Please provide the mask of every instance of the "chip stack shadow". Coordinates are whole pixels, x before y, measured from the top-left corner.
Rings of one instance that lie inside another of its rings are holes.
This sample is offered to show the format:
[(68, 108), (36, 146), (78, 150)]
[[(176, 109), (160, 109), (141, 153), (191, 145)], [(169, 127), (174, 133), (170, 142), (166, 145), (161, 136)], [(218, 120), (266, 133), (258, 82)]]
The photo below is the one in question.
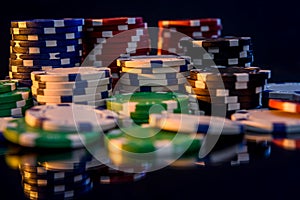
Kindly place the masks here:
[(40, 70), (47, 68), (72, 67), (80, 65), (82, 58), (82, 32), (84, 21), (82, 18), (68, 18), (64, 19), (39, 19), (15, 21), (11, 21), (11, 30), (10, 28), (11, 35), (10, 48), (9, 71), (9, 78), (20, 80), (20, 85), (31, 87), (30, 72)]
[(115, 18), (89, 19), (85, 19), (84, 34), (84, 38), (83, 42), (84, 46), (84, 55), (85, 61), (81, 64), (84, 66), (109, 67), (111, 70), (113, 78), (113, 88), (120, 77), (120, 71), (116, 64), (116, 59), (121, 56), (144, 55), (149, 54), (150, 50), (150, 41), (146, 22), (144, 22), (142, 17), (117, 17)]

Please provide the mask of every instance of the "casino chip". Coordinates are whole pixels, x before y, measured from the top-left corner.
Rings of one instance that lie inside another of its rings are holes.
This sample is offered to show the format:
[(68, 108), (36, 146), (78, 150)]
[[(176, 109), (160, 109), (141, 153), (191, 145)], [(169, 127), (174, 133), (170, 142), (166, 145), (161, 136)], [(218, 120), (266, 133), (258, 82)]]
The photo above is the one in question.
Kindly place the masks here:
[(159, 31), (158, 36), (158, 55), (165, 54), (172, 54), (183, 55), (183, 50), (179, 42), (186, 37), (194, 39), (211, 38), (217, 38), (221, 36), (221, 30), (223, 29), (221, 19), (217, 18), (205, 18), (201, 19), (195, 19), (173, 20), (162, 20), (158, 22)]
[(299, 102), (284, 100), (270, 99), (269, 102), (269, 107), (275, 109), (281, 110), (287, 112), (296, 113), (300, 113), (300, 102)]
[(31, 75), (32, 85), (31, 90), (36, 101), (40, 104), (67, 103), (85, 104), (97, 107), (101, 104), (102, 107), (104, 99), (109, 98), (112, 94), (112, 83), (111, 70), (108, 68), (80, 67), (74, 67), (70, 68), (58, 68), (32, 72)]
[(163, 111), (178, 113), (189, 113), (188, 102), (188, 96), (183, 94), (168, 92), (139, 92), (135, 93), (121, 94), (115, 95), (108, 99), (106, 99), (107, 105), (107, 109), (117, 112), (119, 115), (123, 115), (127, 117), (131, 117), (131, 118), (136, 124), (148, 123), (149, 114), (154, 113), (160, 113)]
[(114, 76), (113, 83), (113, 89), (115, 85), (120, 77), (120, 68), (117, 67), (116, 63), (116, 59), (124, 56), (126, 57), (136, 55), (148, 55), (150, 51), (150, 44), (149, 35), (147, 27), (147, 23), (144, 22), (142, 17), (117, 17), (113, 18), (91, 19), (85, 19), (84, 32), (85, 36), (83, 40), (84, 46), (84, 60), (81, 66), (88, 66), (107, 67), (111, 68)]
[(179, 153), (183, 153), (187, 154), (195, 152), (199, 150), (201, 143), (199, 139), (193, 137), (193, 135), (176, 133), (165, 131), (159, 129), (148, 127), (144, 127), (137, 126), (121, 129), (112, 130), (106, 134), (105, 141), (106, 148), (111, 152), (119, 152), (123, 150), (128, 152), (137, 153), (150, 153), (152, 152), (159, 156), (161, 153), (161, 156), (171, 155)]
[(298, 114), (285, 112), (284, 111), (274, 110), (259, 109), (257, 110), (241, 110), (232, 115), (231, 118), (234, 121), (238, 121), (245, 125), (245, 129), (255, 135), (269, 135), (276, 139), (278, 138), (281, 139), (288, 138), (295, 139), (299, 138), (300, 121), (300, 117)]
[(16, 144), (26, 147), (45, 148), (79, 148), (92, 143), (96, 141), (100, 136), (100, 132), (81, 132), (79, 135), (77, 131), (73, 132), (65, 131), (47, 131), (39, 128), (35, 128), (28, 125), (23, 118), (19, 118), (21, 119), (17, 119), (9, 121), (6, 128), (3, 132), (4, 137), (9, 141)]
[(184, 55), (190, 56), (194, 65), (198, 67), (219, 66), (247, 66), (247, 67), (251, 66), (254, 60), (252, 46), (252, 42), (250, 37), (240, 37), (227, 36), (223, 37), (210, 39), (194, 40), (184, 40), (180, 42), (180, 44), (184, 50)]
[[(82, 60), (82, 51), (83, 47), (82, 43), (84, 19), (80, 18), (66, 18), (64, 19), (43, 19), (23, 20), (19, 21), (17, 20), (11, 21), (11, 34), (10, 49), (9, 78), (19, 80), (20, 82), (24, 80), (30, 80), (30, 72), (37, 71), (47, 68), (70, 67), (79, 66)], [(29, 82), (29, 88), (31, 85)]]
[(122, 68), (121, 77), (114, 90), (120, 93), (136, 92), (145, 91), (152, 91), (163, 92), (168, 91), (184, 93), (185, 92), (184, 85), (187, 81), (186, 78), (190, 75), (189, 70), (194, 67), (189, 63), (191, 58), (169, 55), (150, 55), (148, 56), (133, 56), (126, 58), (119, 58), (117, 61), (117, 65)]
[(78, 131), (81, 132), (102, 131), (106, 131), (115, 127), (116, 125), (117, 116), (114, 112), (107, 110), (96, 110), (89, 106), (84, 105), (68, 104), (57, 104), (59, 105), (54, 105), (36, 106), (26, 111), (25, 120), (28, 125), (36, 128), (40, 128), (44, 130), (51, 131), (67, 131), (74, 132)]
[(16, 91), (16, 83), (14, 82), (3, 80), (4, 81), (0, 81), (0, 94), (1, 94), (14, 91), (15, 89)]
[(264, 107), (268, 107), (269, 99), (287, 100), (296, 101), (300, 101), (300, 83), (294, 82), (288, 82), (286, 83), (270, 83), (265, 86), (262, 97), (262, 103)]
[(15, 83), (10, 81), (0, 81), (0, 117), (23, 117), (25, 113), (25, 111), (35, 105), (34, 104), (34, 103), (30, 89), (29, 89), (25, 87), (17, 87)]
[(183, 114), (163, 113), (161, 114), (150, 114), (149, 119), (149, 123), (151, 127), (159, 128), (163, 130), (184, 133), (188, 133), (215, 134), (214, 130), (215, 131), (220, 131), (222, 135), (243, 134), (244, 132), (243, 125), (239, 123), (233, 122), (231, 120), (219, 117), (211, 116), (198, 116)]
[[(234, 111), (242, 109), (251, 109), (261, 107), (261, 93), (267, 81), (270, 77), (271, 70), (263, 70), (258, 67), (220, 67), (216, 68), (211, 68), (207, 67), (205, 68), (191, 69), (189, 78), (186, 79), (188, 83), (185, 87), (187, 93), (190, 94), (190, 103), (195, 107), (204, 111), (206, 115), (221, 115), (220, 111), (225, 110), (226, 117), (230, 118), (230, 116)], [(219, 112), (212, 113), (213, 108)]]

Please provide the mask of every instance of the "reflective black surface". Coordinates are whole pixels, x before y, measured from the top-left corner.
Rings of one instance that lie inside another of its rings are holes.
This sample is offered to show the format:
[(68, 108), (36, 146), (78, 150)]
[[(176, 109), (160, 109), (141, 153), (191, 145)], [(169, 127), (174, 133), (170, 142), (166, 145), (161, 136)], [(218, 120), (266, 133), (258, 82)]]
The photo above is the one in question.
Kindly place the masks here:
[[(146, 176), (135, 182), (126, 182), (109, 184), (100, 182), (99, 177), (99, 168), (93, 168), (93, 170), (88, 170), (89, 175), (94, 182), (94, 186), (92, 190), (80, 199), (98, 199), (102, 198), (117, 199), (158, 199), (162, 198), (169, 199), (192, 199), (196, 198), (219, 199), (289, 199), (297, 194), (299, 176), (300, 158), (298, 150), (286, 150), (266, 141), (257, 142), (244, 140), (242, 143), (237, 143), (227, 146), (217, 144), (216, 148), (205, 158), (201, 160), (195, 160), (195, 156), (189, 157), (185, 157), (160, 170), (147, 173)], [(0, 177), (1, 199), (25, 199), (22, 184), (22, 179), (18, 165), (20, 162), (20, 154), (26, 155), (26, 151), (18, 146), (10, 145), (9, 152), (1, 156), (0, 161), (1, 170)], [(1, 145), (3, 151), (6, 145)]]

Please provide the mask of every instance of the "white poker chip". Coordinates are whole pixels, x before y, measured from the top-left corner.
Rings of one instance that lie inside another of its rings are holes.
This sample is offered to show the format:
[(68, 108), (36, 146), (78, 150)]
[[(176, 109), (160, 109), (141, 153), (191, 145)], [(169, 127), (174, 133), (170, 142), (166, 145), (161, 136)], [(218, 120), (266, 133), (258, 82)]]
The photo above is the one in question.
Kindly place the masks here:
[(33, 81), (52, 82), (66, 82), (77, 81), (92, 80), (96, 80), (111, 77), (111, 72), (109, 68), (104, 68), (84, 67), (74, 67), (70, 68), (56, 68), (50, 69), (43, 71), (35, 71), (31, 73), (31, 78)]
[(56, 105), (46, 105), (36, 106), (26, 111), (25, 116), (25, 120), (28, 125), (34, 127), (43, 129), (49, 131), (68, 131), (72, 132), (76, 131), (80, 132), (101, 131), (106, 131), (115, 127), (117, 120), (117, 114), (112, 111), (108, 110), (97, 110), (91, 107), (92, 106), (73, 104), (58, 104)]
[(290, 113), (278, 110), (257, 109), (255, 110), (242, 110), (238, 111), (231, 116), (232, 121), (238, 121), (245, 125), (245, 129), (252, 132), (264, 134), (271, 134), (275, 138), (300, 138), (300, 131), (300, 114)]
[(177, 132), (190, 133), (198, 133), (207, 134), (208, 132), (211, 134), (215, 134), (220, 131), (222, 135), (230, 135), (241, 134), (244, 132), (243, 125), (225, 118), (214, 116), (200, 116), (184, 114), (162, 113), (164, 114), (149, 114), (149, 122), (150, 126), (160, 128), (164, 130)]
[(164, 67), (179, 66), (188, 64), (188, 62), (185, 58), (177, 56), (164, 55), (160, 56), (134, 56), (127, 58), (121, 58), (117, 60), (117, 65), (119, 66), (131, 68), (136, 68), (134, 67), (141, 68), (153, 68)]

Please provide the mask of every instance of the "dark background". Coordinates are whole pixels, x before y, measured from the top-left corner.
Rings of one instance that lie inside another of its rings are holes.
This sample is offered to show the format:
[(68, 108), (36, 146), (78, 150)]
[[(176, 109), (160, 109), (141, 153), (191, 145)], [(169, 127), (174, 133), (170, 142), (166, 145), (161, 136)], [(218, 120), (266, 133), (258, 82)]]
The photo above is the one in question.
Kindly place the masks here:
[(195, 18), (217, 17), (222, 19), (223, 27), (223, 35), (248, 36), (252, 36), (254, 47), (255, 65), (263, 68), (272, 70), (272, 82), (299, 81), (300, 63), (299, 49), (300, 41), (300, 15), (299, 8), (295, 1), (289, 0), (277, 2), (256, 0), (254, 1), (245, 1), (231, 0), (227, 1), (219, 0), (208, 1), (186, 0), (185, 1), (173, 0), (157, 1), (159, 0), (142, 1), (130, 0), (132, 1), (97, 0), (72, 1), (60, 0), (35, 0), (27, 1), (15, 0), (13, 1), (6, 1), (7, 6), (2, 5), (0, 15), (0, 77), (4, 78), (8, 73), (9, 43), (10, 37), (9, 29), (11, 20), (42, 18), (60, 18), (67, 17), (96, 18), (126, 16), (142, 16), (149, 26), (156, 27), (158, 20), (165, 19), (172, 19)]

